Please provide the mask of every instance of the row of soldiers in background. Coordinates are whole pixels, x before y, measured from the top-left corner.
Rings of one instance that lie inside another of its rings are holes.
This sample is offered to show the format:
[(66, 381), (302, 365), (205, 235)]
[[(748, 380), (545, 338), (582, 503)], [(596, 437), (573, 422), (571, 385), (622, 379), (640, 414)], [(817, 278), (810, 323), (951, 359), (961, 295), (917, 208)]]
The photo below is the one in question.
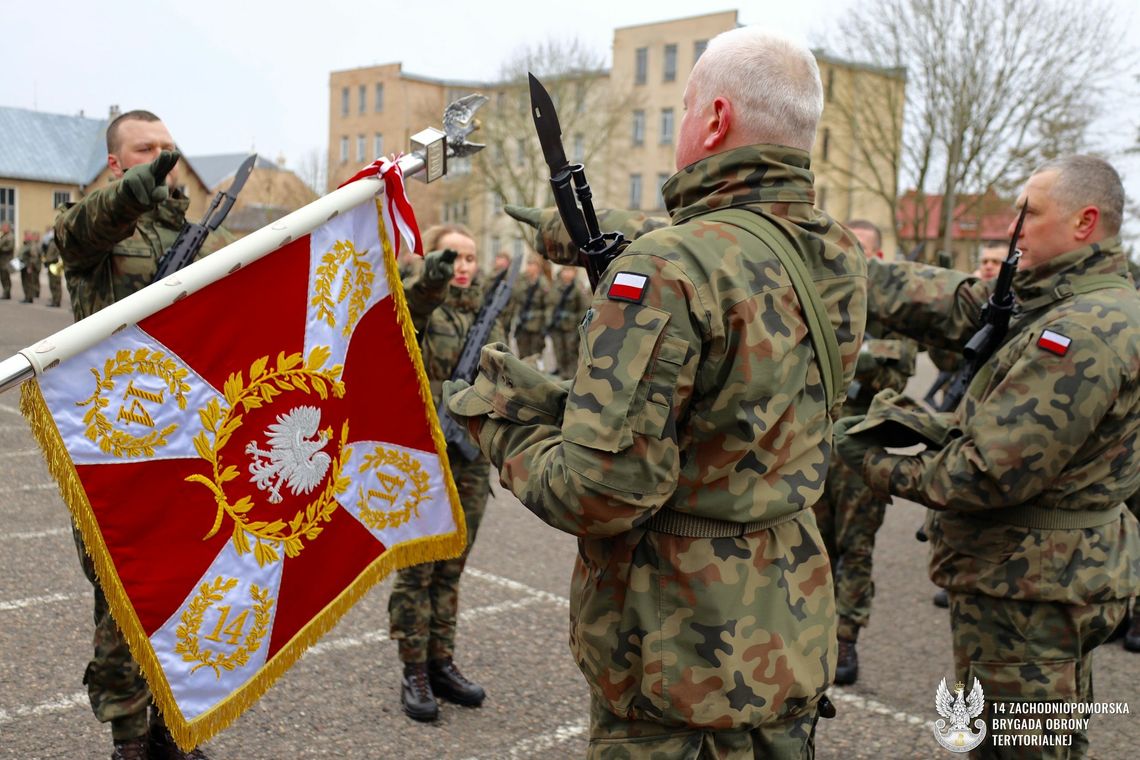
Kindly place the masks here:
[(0, 228), (0, 286), (3, 292), (0, 296), (3, 300), (11, 300), (12, 280), (11, 276), (14, 271), (19, 271), (24, 296), (22, 303), (31, 304), (40, 296), (41, 268), (47, 267), (49, 288), (51, 295), (49, 306), (61, 307), (62, 289), (62, 266), (58, 249), (54, 243), (54, 234), (50, 231), (41, 238), (36, 232), (25, 232), (23, 244), (17, 254), (15, 250), (15, 237), (10, 224), (4, 223)]
[[(512, 327), (518, 356), (524, 358), (543, 355), (549, 335), (557, 368), (550, 373), (568, 379), (572, 376), (577, 365), (579, 338), (578, 328), (589, 306), (591, 296), (578, 280), (579, 268), (570, 266), (561, 267), (552, 283), (548, 270), (550, 265), (541, 256), (530, 254), (527, 259), (523, 272), (515, 284), (511, 301), (500, 317), (505, 334), (511, 335)], [(495, 258), (492, 287), (508, 270), (511, 260), (506, 253), (498, 253)]]

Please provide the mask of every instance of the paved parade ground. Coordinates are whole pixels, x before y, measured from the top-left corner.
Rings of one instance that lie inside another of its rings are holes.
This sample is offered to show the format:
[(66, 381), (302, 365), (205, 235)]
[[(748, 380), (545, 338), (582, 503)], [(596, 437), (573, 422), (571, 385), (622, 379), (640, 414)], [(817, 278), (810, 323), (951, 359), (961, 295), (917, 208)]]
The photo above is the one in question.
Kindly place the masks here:
[[(399, 667), (395, 645), (387, 639), (388, 580), (378, 585), (255, 706), (205, 746), (215, 760), (426, 758), (573, 758), (585, 756), (588, 691), (567, 649), (568, 579), (575, 552), (574, 540), (549, 528), (496, 487), (463, 581), (457, 662), (466, 674), (486, 687), (488, 699), (479, 710), (444, 704), (437, 724), (415, 724), (402, 714), (399, 703)], [(18, 408), (18, 390), (0, 395), (0, 688), (0, 758), (107, 758), (111, 750), (109, 729), (94, 721), (80, 679), (91, 653), (92, 595), (76, 557), (68, 515)], [(830, 691), (839, 717), (818, 724), (818, 758), (950, 758), (931, 736), (935, 690), (941, 678), (954, 682), (947, 612), (931, 605), (932, 586), (926, 575), (926, 548), (913, 538), (922, 514), (916, 505), (895, 501), (879, 534), (875, 558), (876, 597), (871, 623), (859, 639), (860, 677), (856, 685)], [(1117, 641), (1094, 654), (1096, 700), (1129, 703), (1131, 715), (1094, 717), (1091, 728), (1092, 756), (1106, 760), (1136, 757), (1140, 741), (1140, 654), (1127, 653)], [(0, 359), (71, 323), (70, 310), (0, 300)], [(930, 365), (924, 361), (913, 385), (924, 390), (930, 384)], [(155, 519), (179, 504), (154, 504)]]

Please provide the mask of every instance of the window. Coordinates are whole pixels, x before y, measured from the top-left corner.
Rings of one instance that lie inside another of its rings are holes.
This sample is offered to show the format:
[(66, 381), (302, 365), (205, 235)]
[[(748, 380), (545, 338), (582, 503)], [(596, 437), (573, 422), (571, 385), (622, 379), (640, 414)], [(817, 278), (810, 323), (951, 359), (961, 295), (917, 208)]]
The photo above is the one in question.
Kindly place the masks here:
[(676, 80), (677, 68), (677, 44), (667, 44), (664, 48), (664, 82), (672, 82)]
[(513, 240), (512, 246), (513, 256), (521, 256), (523, 253), (523, 239), (517, 235)]
[(663, 186), (670, 176), (668, 173), (657, 173), (657, 208), (661, 209), (665, 209), (665, 203), (663, 195)]
[(16, 189), (13, 187), (0, 187), (0, 223), (7, 223), (14, 226), (16, 217)]
[(644, 144), (645, 134), (645, 112), (642, 110), (635, 110), (633, 113), (633, 124), (632, 141), (634, 146), (639, 146)]
[(573, 138), (572, 157), (572, 161), (579, 163), (584, 162), (585, 141), (582, 134), (575, 134)]
[(665, 108), (661, 110), (660, 141), (661, 144), (671, 144), (673, 140), (674, 126), (674, 108)]
[(384, 155), (383, 146), (383, 137), (381, 133), (374, 133), (373, 151), (374, 157), (378, 158)]
[(584, 113), (585, 111), (586, 93), (585, 84), (580, 81), (575, 84), (575, 113)]
[(525, 163), (526, 148), (525, 150), (525, 140), (521, 138), (516, 140), (516, 164), (522, 167)]
[(698, 40), (694, 42), (694, 64), (702, 55), (707, 47), (708, 40)]
[(358, 113), (363, 115), (366, 111), (366, 86), (361, 84), (358, 88)]
[(646, 84), (647, 80), (648, 56), (648, 48), (642, 47), (635, 50), (635, 84), (640, 85)]
[[(503, 207), (503, 198), (497, 193), (492, 193), (493, 203), (493, 213), (497, 215), (502, 213)], [(492, 248), (497, 251), (497, 244)]]
[(71, 202), (71, 191), (67, 190), (65, 191), (53, 191), (52, 202), (52, 208), (53, 210), (64, 204)]
[(375, 85), (374, 100), (374, 110), (377, 114), (383, 111), (384, 101), (384, 83), (378, 83)]
[(833, 97), (834, 77), (835, 72), (833, 68), (829, 66), (828, 68), (826, 80), (826, 101), (831, 102)]
[(367, 161), (366, 152), (365, 135), (357, 135), (357, 161)]
[(828, 188), (825, 186), (820, 186), (817, 191), (817, 198), (816, 207), (826, 212), (827, 196), (827, 192)]
[(350, 96), (348, 87), (343, 87), (341, 95), (341, 116), (348, 116), (349, 112), (349, 102)]
[(340, 163), (346, 163), (349, 159), (349, 138), (346, 136), (342, 136), (340, 143)]
[(493, 236), (491, 239), (491, 244), (490, 248), (493, 256), (495, 255), (500, 251), (501, 247), (501, 238), (497, 236)]
[(821, 143), (821, 156), (822, 160), (827, 161), (829, 160), (830, 135), (830, 128), (824, 128)]
[(630, 175), (629, 194), (629, 209), (640, 209), (641, 205), (642, 183), (642, 175), (634, 173)]

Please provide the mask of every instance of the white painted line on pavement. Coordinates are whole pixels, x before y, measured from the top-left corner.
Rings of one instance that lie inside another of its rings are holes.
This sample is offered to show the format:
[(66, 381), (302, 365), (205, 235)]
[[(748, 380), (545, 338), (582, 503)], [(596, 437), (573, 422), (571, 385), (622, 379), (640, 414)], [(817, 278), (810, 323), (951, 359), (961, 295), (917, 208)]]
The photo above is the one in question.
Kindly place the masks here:
[(555, 594), (531, 587), (517, 581), (473, 568), (467, 567), (464, 572), (474, 577), (520, 592), (528, 594), (546, 601), (569, 606), (569, 599)]
[(5, 458), (24, 457), (38, 455), (42, 455), (42, 451), (38, 448), (31, 448), (22, 450), (11, 452), (4, 455)]
[(70, 528), (58, 528), (40, 531), (12, 533), (8, 534), (0, 534), (0, 541), (9, 540), (25, 540), (64, 535), (70, 535), (72, 532)]
[(89, 705), (89, 699), (86, 690), (66, 695), (59, 695), (54, 698), (36, 705), (15, 707), (11, 711), (0, 709), (0, 725), (27, 717), (36, 717), (47, 714), (69, 710), (78, 707)]
[(12, 407), (4, 404), (0, 404), (0, 411), (9, 413), (18, 416), (22, 416), (18, 408)]
[(50, 483), (41, 483), (24, 485), (4, 488), (0, 488), (0, 495), (6, 494), (37, 491), (52, 490), (58, 489), (56, 483), (52, 482)]
[(27, 425), (10, 424), (0, 424), (0, 433), (6, 432), (21, 431), (27, 432), (28, 429)]
[[(543, 756), (543, 753), (569, 740), (586, 734), (588, 727), (585, 720), (561, 725), (553, 731), (524, 739), (516, 743), (508, 750), (506, 755), (496, 754), (496, 757), (525, 758)], [(480, 760), (478, 756), (472, 756), (464, 760)]]
[(46, 604), (70, 600), (79, 598), (80, 594), (66, 594), (58, 593), (42, 596), (32, 597), (4, 602), (0, 602), (0, 611), (7, 611)]
[(907, 723), (911, 725), (935, 725), (932, 721), (892, 708), (871, 698), (861, 696), (840, 687), (834, 687), (828, 691), (828, 696), (835, 702), (842, 702), (864, 710), (889, 717), (897, 721)]

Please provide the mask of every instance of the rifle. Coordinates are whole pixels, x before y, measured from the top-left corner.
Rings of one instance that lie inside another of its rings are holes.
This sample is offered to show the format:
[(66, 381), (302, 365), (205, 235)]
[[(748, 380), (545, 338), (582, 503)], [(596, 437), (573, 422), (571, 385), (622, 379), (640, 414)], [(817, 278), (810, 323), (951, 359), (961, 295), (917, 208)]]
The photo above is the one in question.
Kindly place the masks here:
[(561, 129), (551, 97), (536, 77), (528, 73), (530, 88), (531, 110), (543, 154), (551, 173), (550, 181), (559, 214), (575, 246), (579, 249), (582, 265), (586, 268), (592, 291), (596, 288), (610, 262), (619, 255), (626, 245), (626, 240), (620, 232), (601, 233), (592, 200), (592, 193), (586, 180), (583, 164), (569, 164), (561, 140)]
[(548, 323), (545, 327), (544, 333), (550, 333), (555, 327), (565, 309), (566, 305), (573, 290), (577, 285), (572, 281), (563, 291)]
[[(517, 255), (504, 275), (495, 287), (491, 298), (485, 301), (470, 330), (450, 379), (472, 383), (476, 375), (481, 351), (498, 316), (511, 300), (513, 286), (521, 268), (523, 256)], [(480, 452), (464, 427), (448, 414), (442, 399), (436, 411), (446, 443), (454, 445), (467, 461), (473, 461)]]
[(256, 152), (247, 157), (239, 167), (229, 188), (218, 193), (213, 199), (200, 224), (185, 222), (171, 248), (160, 259), (154, 281), (158, 281), (190, 264), (197, 255), (210, 232), (218, 228), (230, 211), (256, 162)]
[(1021, 255), (1017, 245), (1025, 218), (1028, 203), (1027, 198), (1022, 206), (1009, 247), (1007, 258), (1002, 264), (994, 290), (983, 307), (981, 314), (982, 327), (973, 335), (964, 348), (965, 367), (957, 373), (944, 393), (940, 411), (950, 411), (957, 407), (974, 377), (1005, 339), (1014, 305), (1012, 289), (1012, 280)]

